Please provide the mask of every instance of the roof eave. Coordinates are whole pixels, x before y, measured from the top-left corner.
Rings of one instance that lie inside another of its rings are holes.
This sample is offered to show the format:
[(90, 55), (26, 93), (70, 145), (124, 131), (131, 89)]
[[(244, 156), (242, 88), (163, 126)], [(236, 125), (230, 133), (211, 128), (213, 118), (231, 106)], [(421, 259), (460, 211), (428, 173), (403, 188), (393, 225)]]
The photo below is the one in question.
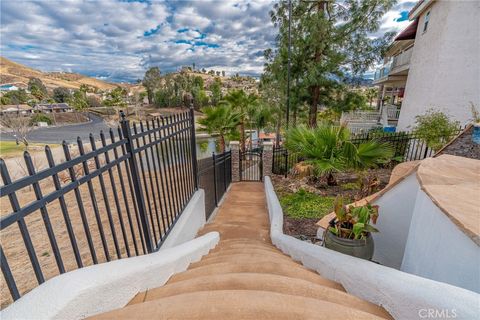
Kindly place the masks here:
[(412, 20), (416, 18), (427, 8), (436, 0), (420, 0), (413, 8), (409, 13), (409, 20)]

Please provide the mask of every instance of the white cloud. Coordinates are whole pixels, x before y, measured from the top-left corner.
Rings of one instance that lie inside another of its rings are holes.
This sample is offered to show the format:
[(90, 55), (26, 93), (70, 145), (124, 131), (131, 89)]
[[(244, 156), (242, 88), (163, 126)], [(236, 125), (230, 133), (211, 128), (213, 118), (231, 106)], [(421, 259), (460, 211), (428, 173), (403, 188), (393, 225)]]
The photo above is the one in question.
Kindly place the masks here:
[[(142, 77), (147, 67), (157, 65), (165, 72), (172, 71), (183, 65), (195, 63), (198, 68), (224, 70), (229, 73), (261, 74), (264, 62), (261, 52), (272, 46), (277, 32), (270, 21), (269, 12), (272, 8), (272, 0), (202, 1), (170, 1), (166, 2), (150, 1), (146, 2), (106, 0), (97, 1), (75, 0), (35, 0), (29, 1), (17, 0), (13, 1), (0, 1), (1, 55), (42, 70), (69, 70), (114, 80), (134, 80)], [(401, 0), (397, 6), (383, 18), (380, 33), (391, 30), (399, 30), (409, 23), (394, 21), (405, 7), (412, 6), (412, 1)]]

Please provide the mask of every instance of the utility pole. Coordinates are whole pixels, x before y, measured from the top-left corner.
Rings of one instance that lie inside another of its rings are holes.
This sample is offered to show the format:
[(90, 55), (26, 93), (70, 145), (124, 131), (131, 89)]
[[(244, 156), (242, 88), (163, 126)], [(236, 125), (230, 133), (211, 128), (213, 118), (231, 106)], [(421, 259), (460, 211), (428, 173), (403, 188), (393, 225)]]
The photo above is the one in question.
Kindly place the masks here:
[(288, 129), (289, 125), (289, 121), (290, 101), (290, 79), (291, 57), (291, 15), (292, 7), (291, 0), (288, 0), (288, 54), (287, 75), (287, 99), (286, 120), (286, 128)]

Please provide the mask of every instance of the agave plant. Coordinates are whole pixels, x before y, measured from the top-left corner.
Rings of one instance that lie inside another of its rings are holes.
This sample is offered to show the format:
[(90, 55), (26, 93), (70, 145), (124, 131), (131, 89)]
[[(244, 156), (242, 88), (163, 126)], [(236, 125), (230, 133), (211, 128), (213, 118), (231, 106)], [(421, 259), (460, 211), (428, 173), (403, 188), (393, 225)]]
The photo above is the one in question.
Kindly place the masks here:
[(363, 169), (375, 167), (382, 163), (388, 162), (394, 156), (394, 149), (388, 144), (373, 140), (356, 145), (350, 140), (350, 131), (344, 126), (336, 126), (325, 124), (321, 124), (315, 128), (308, 128), (304, 126), (294, 127), (287, 132), (285, 145), (287, 149), (293, 153), (297, 153), (307, 163), (313, 166), (315, 174), (327, 176), (328, 184), (333, 185), (336, 183), (333, 173), (343, 171), (349, 169)]

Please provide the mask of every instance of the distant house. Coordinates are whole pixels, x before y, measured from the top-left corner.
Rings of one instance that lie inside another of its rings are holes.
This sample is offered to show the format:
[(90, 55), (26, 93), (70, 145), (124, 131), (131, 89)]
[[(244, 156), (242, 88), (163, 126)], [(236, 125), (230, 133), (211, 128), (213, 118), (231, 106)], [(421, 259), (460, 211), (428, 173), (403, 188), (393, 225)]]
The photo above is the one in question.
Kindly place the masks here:
[(18, 105), (1, 105), (0, 108), (0, 114), (3, 115), (16, 115), (27, 115), (33, 113), (33, 108), (28, 105), (24, 104), (20, 104)]
[(36, 104), (33, 108), (35, 112), (49, 113), (56, 112), (54, 113), (69, 112), (73, 112), (73, 108), (71, 107), (66, 103), (58, 103), (54, 104)]

